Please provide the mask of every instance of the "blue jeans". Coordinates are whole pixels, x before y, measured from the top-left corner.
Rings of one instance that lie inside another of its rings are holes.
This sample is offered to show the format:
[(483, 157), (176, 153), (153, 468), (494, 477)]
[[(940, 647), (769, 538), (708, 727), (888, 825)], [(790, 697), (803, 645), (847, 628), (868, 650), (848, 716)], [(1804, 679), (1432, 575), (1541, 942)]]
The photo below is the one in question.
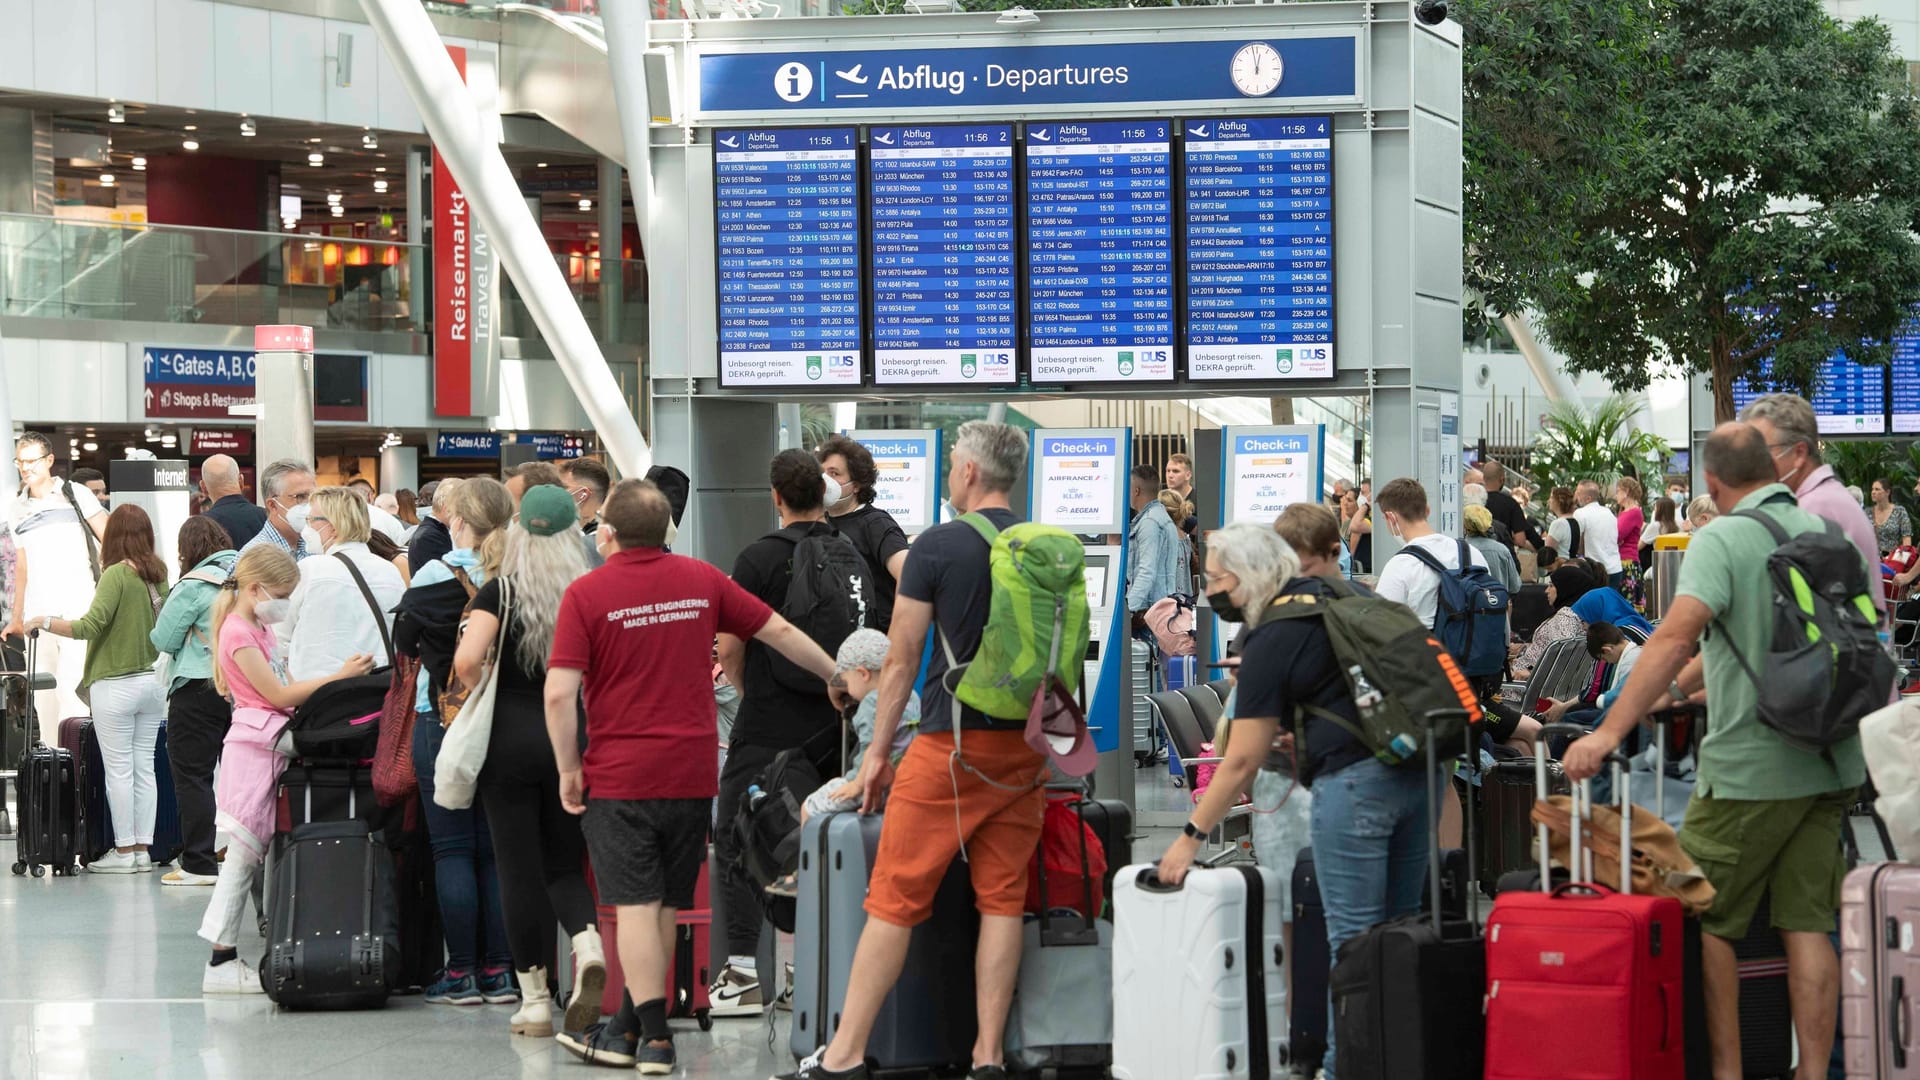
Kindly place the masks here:
[(433, 803), (434, 764), (444, 736), (437, 713), (419, 713), (414, 730), (413, 758), (419, 785), (423, 819), (430, 839), (435, 865), (435, 885), (447, 950), (447, 970), (475, 974), (480, 968), (505, 969), (512, 967), (492, 841), (479, 802), (464, 810), (448, 810)]
[[(1340, 945), (1379, 923), (1417, 912), (1428, 883), (1429, 856), (1437, 805), (1428, 803), (1426, 773), (1419, 767), (1391, 768), (1371, 758), (1313, 781), (1310, 829), (1331, 954), (1337, 960)], [(1332, 1006), (1329, 1001), (1327, 1043), (1323, 1064), (1328, 1080), (1333, 1080), (1335, 1053)], [(1436, 786), (1442, 794), (1449, 790), (1444, 783)]]

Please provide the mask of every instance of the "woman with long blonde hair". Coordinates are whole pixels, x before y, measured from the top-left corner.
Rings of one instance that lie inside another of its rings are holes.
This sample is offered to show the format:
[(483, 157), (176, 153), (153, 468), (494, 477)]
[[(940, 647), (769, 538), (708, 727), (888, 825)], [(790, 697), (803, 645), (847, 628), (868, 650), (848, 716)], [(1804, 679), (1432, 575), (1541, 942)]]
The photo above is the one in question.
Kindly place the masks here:
[(198, 935), (212, 944), (212, 955), (203, 975), (202, 994), (250, 994), (263, 992), (257, 972), (237, 955), (245, 906), (274, 828), (276, 787), (286, 759), (275, 747), (292, 711), (328, 682), (369, 672), (374, 664), (369, 654), (352, 655), (331, 675), (287, 684), (274, 658), (277, 644), (273, 627), (287, 619), (289, 600), (302, 577), (291, 555), (279, 548), (262, 544), (241, 554), (213, 606), (211, 623), (215, 645), (214, 685), (233, 702), (233, 717), (224, 740), (216, 789), (216, 826), (231, 838)]
[(504, 532), (504, 561), (499, 574), (477, 593), (454, 662), (455, 676), (468, 685), (479, 685), (490, 652), (498, 645), (499, 673), (487, 760), (479, 776), (478, 793), (489, 824), (507, 922), (507, 932), (523, 995), (523, 1008), (510, 1024), (514, 1034), (543, 1035), (552, 1033), (551, 994), (543, 964), (553, 945), (551, 927), (556, 916), (573, 940), (574, 981), (562, 1030), (579, 1032), (598, 1019), (606, 972), (593, 899), (581, 871), (585, 847), (578, 819), (561, 806), (557, 768), (546, 728), (543, 686), (562, 594), (589, 569), (577, 530), (575, 503), (562, 488), (539, 484), (521, 498), (519, 521)]

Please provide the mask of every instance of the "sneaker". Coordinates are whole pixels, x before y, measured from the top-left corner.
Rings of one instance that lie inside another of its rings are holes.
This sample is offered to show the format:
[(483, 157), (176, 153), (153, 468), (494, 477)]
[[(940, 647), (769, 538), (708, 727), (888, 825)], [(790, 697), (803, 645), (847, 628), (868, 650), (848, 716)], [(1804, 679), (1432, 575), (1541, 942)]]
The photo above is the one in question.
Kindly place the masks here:
[(140, 872), (136, 856), (130, 852), (109, 851), (106, 855), (87, 863), (87, 869), (90, 873), (101, 874), (134, 874)]
[(199, 886), (213, 886), (218, 880), (217, 875), (205, 875), (193, 873), (177, 867), (161, 877), (162, 886), (178, 887)]
[(746, 972), (730, 963), (710, 988), (711, 1016), (717, 1018), (758, 1016), (764, 1014), (765, 1008), (757, 975)]
[(675, 1070), (675, 1053), (671, 1039), (664, 1042), (650, 1040), (640, 1044), (637, 1049), (638, 1071), (645, 1075), (669, 1075)]
[(1009, 1080), (1009, 1074), (1003, 1065), (993, 1064), (995, 1065), (976, 1065), (968, 1072), (968, 1080)]
[(575, 1056), (588, 1063), (623, 1068), (633, 1068), (636, 1062), (637, 1037), (629, 1033), (612, 1029), (607, 1022), (596, 1022), (582, 1031), (562, 1031), (555, 1040)]
[(785, 978), (784, 987), (774, 1002), (774, 1006), (777, 1011), (791, 1012), (794, 993), (794, 967), (791, 961), (784, 963), (784, 970)]
[(827, 1049), (821, 1048), (801, 1061), (795, 1071), (775, 1076), (770, 1080), (867, 1080), (869, 1074), (863, 1061), (846, 1070), (838, 1071), (828, 1070), (823, 1063)]
[(471, 1006), (483, 1004), (485, 1000), (474, 976), (470, 974), (457, 977), (448, 972), (426, 989), (424, 1000), (430, 1004), (445, 1004)]
[(244, 960), (237, 958), (216, 966), (209, 964), (203, 971), (202, 992), (206, 995), (238, 995), (263, 994), (264, 990), (257, 971)]
[(518, 1004), (521, 1000), (521, 995), (513, 980), (511, 973), (505, 969), (492, 974), (482, 973), (477, 980), (478, 989), (484, 1001), (489, 1004)]
[(142, 850), (134, 853), (136, 872), (143, 873), (149, 873), (153, 871), (154, 865), (147, 850)]

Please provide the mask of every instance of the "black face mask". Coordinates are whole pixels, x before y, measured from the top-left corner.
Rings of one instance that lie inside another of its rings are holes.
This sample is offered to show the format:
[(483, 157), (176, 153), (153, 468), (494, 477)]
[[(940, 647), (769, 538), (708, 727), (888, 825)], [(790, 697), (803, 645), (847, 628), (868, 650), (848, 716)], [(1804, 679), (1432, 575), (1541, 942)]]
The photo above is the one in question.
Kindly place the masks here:
[(1230, 593), (1222, 591), (1207, 594), (1207, 600), (1212, 610), (1222, 619), (1231, 623), (1245, 623), (1245, 614), (1233, 601)]

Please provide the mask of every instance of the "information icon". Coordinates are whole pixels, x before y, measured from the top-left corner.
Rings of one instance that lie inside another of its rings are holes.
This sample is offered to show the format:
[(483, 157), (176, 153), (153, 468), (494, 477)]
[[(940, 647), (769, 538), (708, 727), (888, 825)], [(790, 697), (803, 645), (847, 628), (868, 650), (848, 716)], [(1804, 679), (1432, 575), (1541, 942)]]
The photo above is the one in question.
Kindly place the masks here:
[(813, 89), (813, 74), (809, 68), (797, 62), (789, 62), (778, 69), (774, 78), (775, 91), (781, 99), (790, 103), (795, 103), (805, 100)]

